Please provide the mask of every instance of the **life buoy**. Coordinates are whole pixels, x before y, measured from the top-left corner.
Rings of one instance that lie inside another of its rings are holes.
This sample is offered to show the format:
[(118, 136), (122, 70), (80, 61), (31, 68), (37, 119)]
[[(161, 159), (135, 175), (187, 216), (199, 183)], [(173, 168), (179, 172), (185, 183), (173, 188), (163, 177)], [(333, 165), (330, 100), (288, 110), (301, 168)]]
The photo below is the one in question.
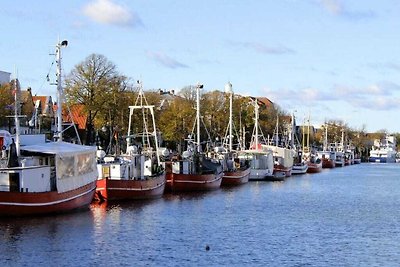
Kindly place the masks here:
[(2, 147), (2, 150), (6, 150), (6, 146), (4, 144)]

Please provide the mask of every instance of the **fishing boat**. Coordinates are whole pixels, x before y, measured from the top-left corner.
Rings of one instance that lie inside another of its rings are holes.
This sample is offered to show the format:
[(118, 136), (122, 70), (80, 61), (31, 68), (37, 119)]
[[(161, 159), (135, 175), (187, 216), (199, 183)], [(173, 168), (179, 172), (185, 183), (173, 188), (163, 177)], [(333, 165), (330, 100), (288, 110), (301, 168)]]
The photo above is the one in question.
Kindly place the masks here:
[(391, 163), (396, 162), (396, 155), (397, 151), (396, 146), (396, 140), (395, 136), (391, 135), (385, 135), (385, 137), (381, 140), (378, 139), (374, 140), (374, 144), (370, 152), (369, 158), (369, 162), (384, 163)]
[(300, 150), (298, 150), (294, 158), (294, 162), (292, 168), (292, 175), (296, 175), (303, 174), (307, 173), (308, 167), (308, 163), (303, 156), (303, 152)]
[(248, 182), (250, 173), (250, 166), (249, 161), (239, 157), (240, 150), (244, 150), (241, 147), (241, 142), (238, 143), (238, 150), (233, 150), (233, 97), (234, 93), (233, 92), (231, 83), (227, 83), (225, 87), (226, 93), (229, 94), (230, 105), (229, 106), (229, 121), (224, 141), (224, 145), (221, 147), (216, 147), (216, 152), (214, 157), (218, 157), (219, 161), (222, 165), (224, 174), (223, 175), (221, 185), (224, 186), (234, 186), (243, 184)]
[(256, 99), (253, 101), (255, 117), (255, 124), (253, 130), (252, 137), (249, 149), (243, 151), (242, 157), (250, 161), (250, 172), (249, 181), (281, 181), (285, 179), (286, 173), (278, 171), (274, 173), (274, 163), (273, 154), (271, 150), (266, 147), (267, 142), (259, 125), (259, 106)]
[(56, 213), (62, 213), (78, 209), (88, 208), (95, 192), (97, 174), (96, 167), (96, 148), (69, 143), (63, 141), (62, 108), (63, 91), (61, 77), (61, 48), (66, 47), (69, 42), (63, 41), (56, 44), (57, 78), (57, 96), (58, 100), (57, 117), (57, 130), (54, 142), (48, 142), (43, 134), (31, 135), (20, 135), (20, 115), (17, 108), (19, 101), (15, 92), (15, 136), (11, 136), (7, 131), (0, 131), (0, 142), (2, 149), (0, 164), (0, 216), (20, 216)]
[(343, 152), (339, 150), (336, 151), (335, 167), (341, 167), (345, 166), (345, 157)]
[[(300, 142), (297, 134), (296, 133), (296, 123), (294, 114), (292, 114), (292, 116), (289, 139), (290, 146), (294, 152), (292, 171), (292, 175), (296, 175), (303, 174), (307, 173), (308, 167), (307, 161), (303, 158), (303, 151), (302, 151)], [(303, 139), (304, 141), (304, 136)]]
[(296, 163), (296, 161), (293, 165), (292, 170), (292, 175), (296, 175), (303, 174), (307, 173), (308, 169), (308, 165), (306, 161), (302, 160), (300, 162)]
[(171, 158), (171, 160), (165, 162), (166, 176), (167, 178), (166, 191), (174, 193), (178, 192), (199, 191), (206, 191), (218, 189), (221, 185), (223, 174), (223, 169), (221, 165), (218, 161), (206, 157), (201, 148), (200, 127), (200, 90), (204, 86), (200, 84), (196, 84), (196, 126), (197, 124), (196, 142), (191, 134), (187, 140), (187, 150), (182, 153), (182, 155), (177, 155)]
[(285, 177), (290, 177), (292, 173), (292, 169), (293, 165), (295, 152), (293, 149), (284, 147), (278, 146), (279, 142), (279, 117), (277, 117), (276, 124), (274, 141), (268, 142), (269, 144), (265, 147), (268, 149), (272, 151), (274, 159), (274, 174), (279, 174), (279, 175), (283, 172), (285, 175)]
[(318, 173), (322, 171), (322, 161), (316, 154), (312, 153), (311, 152), (308, 156), (307, 164), (308, 166), (307, 173)]
[(336, 165), (335, 161), (336, 159), (336, 152), (332, 147), (328, 147), (328, 126), (329, 125), (325, 124), (325, 130), (323, 146), (323, 150), (321, 151), (317, 151), (317, 155), (322, 161), (322, 168), (334, 168)]
[[(165, 171), (160, 161), (160, 156), (156, 125), (154, 115), (154, 106), (148, 104), (144, 94), (142, 85), (139, 81), (139, 93), (134, 106), (129, 106), (129, 118), (128, 133), (126, 138), (127, 142), (127, 151), (123, 154), (111, 156), (107, 156), (103, 150), (98, 153), (98, 162), (97, 167), (99, 175), (97, 180), (96, 197), (99, 201), (110, 200), (138, 200), (158, 198), (163, 195), (166, 183), (166, 178)], [(133, 120), (135, 110), (141, 112), (141, 116), (143, 124), (143, 131), (139, 133), (133, 133), (131, 129), (134, 123), (139, 124)], [(135, 139), (141, 140), (134, 143)], [(149, 130), (149, 125), (153, 126)]]

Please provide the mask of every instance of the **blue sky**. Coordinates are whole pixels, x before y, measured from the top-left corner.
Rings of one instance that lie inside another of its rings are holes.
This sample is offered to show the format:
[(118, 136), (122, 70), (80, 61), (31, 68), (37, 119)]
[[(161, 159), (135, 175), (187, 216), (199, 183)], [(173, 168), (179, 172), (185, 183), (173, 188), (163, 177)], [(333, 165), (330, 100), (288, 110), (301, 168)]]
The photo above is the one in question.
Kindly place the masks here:
[(207, 91), (216, 89), (223, 90), (225, 84), (230, 81), (235, 92), (244, 95), (268, 97), (286, 111), (294, 112), (299, 122), (309, 115), (313, 124), (318, 125), (329, 119), (343, 120), (351, 127), (358, 129), (365, 126), (368, 131), (387, 130), (391, 132), (400, 132), (400, 123), (397, 119), (400, 108), (400, 0), (373, 0), (221, 0), (183, 1), (161, 0), (110, 0), (30, 1), (16, 0), (3, 2), (0, 8), (1, 51), (0, 70), (13, 73), (16, 67), (23, 88), (31, 87), (35, 95), (55, 95), (55, 88), (47, 83), (46, 76), (53, 60), (51, 54), (58, 39), (68, 39), (69, 45), (63, 52), (63, 70), (65, 75), (92, 53), (103, 54), (116, 65), (120, 73), (135, 80), (140, 79), (146, 89), (162, 88), (178, 90), (185, 86), (201, 82)]

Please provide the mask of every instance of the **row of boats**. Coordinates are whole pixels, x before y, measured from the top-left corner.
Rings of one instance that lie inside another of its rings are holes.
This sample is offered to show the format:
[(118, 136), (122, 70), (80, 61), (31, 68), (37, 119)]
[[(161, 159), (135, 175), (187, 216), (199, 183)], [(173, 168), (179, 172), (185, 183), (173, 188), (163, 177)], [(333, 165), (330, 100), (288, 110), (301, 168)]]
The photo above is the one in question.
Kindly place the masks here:
[[(232, 104), (233, 93), (231, 83), (225, 87), (230, 96), (230, 113), (226, 136), (222, 143), (204, 151), (200, 137), (201, 120), (200, 113), (200, 92), (202, 85), (196, 84), (196, 133), (192, 133), (187, 140), (187, 149), (182, 153), (173, 153), (167, 149), (160, 147), (154, 113), (154, 106), (147, 103), (141, 84), (139, 84), (139, 93), (135, 104), (129, 107), (130, 118), (126, 138), (126, 152), (108, 156), (100, 147), (78, 145), (63, 141), (62, 111), (61, 60), (61, 48), (67, 44), (63, 41), (55, 46), (58, 66), (57, 92), (58, 100), (56, 141), (48, 141), (43, 134), (27, 135), (19, 135), (19, 114), (14, 115), (16, 129), (14, 136), (5, 130), (0, 130), (0, 147), (2, 148), (0, 158), (0, 216), (21, 216), (64, 212), (87, 207), (93, 201), (137, 200), (157, 198), (168, 192), (172, 193), (214, 190), (224, 186), (238, 186), (253, 180), (282, 181), (291, 175), (320, 172), (324, 168), (340, 167), (361, 162), (355, 156), (353, 147), (334, 144), (324, 146), (324, 151), (313, 151), (306, 149), (296, 150), (295, 146), (279, 147), (277, 142), (266, 142), (258, 123), (258, 100), (253, 100), (255, 119), (255, 124), (249, 149), (238, 146), (234, 149), (233, 139)], [(142, 118), (141, 123), (143, 130), (139, 132), (132, 132), (137, 126), (133, 118)]]

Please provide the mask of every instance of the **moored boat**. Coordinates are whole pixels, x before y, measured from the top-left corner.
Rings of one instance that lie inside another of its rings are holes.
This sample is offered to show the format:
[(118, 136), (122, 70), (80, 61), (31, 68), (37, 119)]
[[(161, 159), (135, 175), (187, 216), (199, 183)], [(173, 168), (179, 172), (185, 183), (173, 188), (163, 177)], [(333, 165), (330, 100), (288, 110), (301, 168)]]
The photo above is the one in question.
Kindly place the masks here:
[(221, 186), (234, 186), (243, 184), (248, 182), (250, 173), (250, 166), (249, 161), (239, 157), (240, 150), (242, 150), (241, 143), (238, 137), (239, 145), (236, 152), (233, 148), (233, 92), (231, 83), (227, 83), (225, 87), (225, 91), (229, 94), (230, 105), (229, 106), (229, 121), (228, 125), (227, 134), (224, 141), (224, 146), (215, 148), (215, 153), (214, 157), (217, 157), (223, 168), (223, 172), (224, 172), (221, 183)]
[(267, 143), (264, 136), (258, 123), (259, 115), (259, 106), (257, 100), (253, 100), (255, 117), (255, 124), (253, 130), (252, 137), (249, 149), (244, 151), (244, 157), (250, 161), (250, 173), (249, 180), (252, 181), (269, 181), (284, 180), (285, 176), (286, 175), (282, 175), (282, 172), (276, 172), (274, 175), (274, 163), (272, 151), (265, 146), (260, 143), (261, 140), (265, 144)]
[(26, 135), (23, 139), (27, 142), (20, 142), (19, 117), (17, 105), (17, 93), (15, 93), (15, 127), (16, 132), (15, 139), (6, 131), (2, 131), (0, 135), (3, 150), (1, 154), (0, 165), (0, 216), (19, 216), (55, 213), (62, 213), (78, 209), (87, 208), (92, 200), (95, 190), (97, 173), (95, 164), (96, 148), (63, 142), (62, 114), (62, 100), (63, 91), (61, 79), (61, 48), (67, 45), (68, 41), (62, 41), (56, 45), (57, 69), (57, 96), (58, 100), (57, 119), (57, 133), (55, 142), (47, 142), (44, 135), (40, 134), (34, 135)]
[(334, 168), (336, 165), (336, 152), (334, 151), (318, 151), (317, 153), (322, 162), (322, 168)]
[(392, 163), (396, 162), (396, 155), (397, 151), (396, 146), (396, 140), (395, 136), (391, 135), (386, 135), (382, 140), (376, 139), (372, 148), (370, 151), (369, 160), (369, 162), (384, 163)]
[(308, 163), (308, 168), (307, 173), (318, 173), (322, 171), (322, 162), (320, 158), (315, 155), (311, 154), (308, 159), (307, 165)]
[(221, 164), (214, 160), (205, 157), (204, 153), (202, 152), (200, 138), (200, 90), (204, 86), (198, 83), (196, 86), (196, 123), (197, 125), (196, 142), (190, 137), (188, 140), (188, 149), (180, 155), (174, 157), (169, 161), (165, 162), (167, 184), (166, 185), (166, 191), (174, 193), (176, 192), (195, 191), (205, 191), (219, 189), (222, 181), (223, 171)]
[(334, 148), (330, 146), (329, 148), (328, 145), (328, 124), (326, 124), (324, 125), (325, 131), (324, 137), (323, 150), (321, 151), (317, 151), (318, 158), (319, 157), (322, 161), (322, 168), (334, 168), (336, 165), (336, 152)]
[[(162, 196), (164, 192), (166, 183), (166, 178), (165, 171), (161, 164), (154, 113), (154, 106), (148, 104), (143, 91), (141, 83), (139, 83), (139, 94), (134, 106), (129, 106), (130, 112), (127, 139), (127, 150), (125, 154), (110, 156), (106, 156), (104, 151), (99, 151), (99, 157), (97, 166), (99, 175), (97, 182), (96, 195), (96, 199), (101, 201), (108, 200), (138, 200), (158, 198)], [(143, 132), (132, 134), (131, 130), (133, 122), (134, 111), (141, 111), (143, 122)], [(140, 138), (141, 142), (134, 143), (134, 137)], [(150, 112), (150, 118), (146, 118)], [(150, 130), (149, 125), (153, 125)]]
[(294, 163), (294, 164), (292, 168), (292, 175), (296, 175), (303, 174), (307, 173), (308, 167), (308, 165), (306, 161), (302, 161), (298, 163)]

